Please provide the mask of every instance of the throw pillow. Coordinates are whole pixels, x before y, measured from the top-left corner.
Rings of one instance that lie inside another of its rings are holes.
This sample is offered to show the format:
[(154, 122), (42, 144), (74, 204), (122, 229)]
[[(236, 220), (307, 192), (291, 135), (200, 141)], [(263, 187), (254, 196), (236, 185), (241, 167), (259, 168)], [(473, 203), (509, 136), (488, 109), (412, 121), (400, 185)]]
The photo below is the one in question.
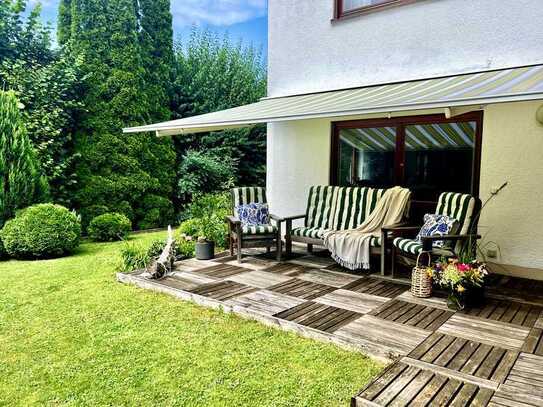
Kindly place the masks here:
[(243, 225), (252, 226), (269, 225), (270, 222), (269, 217), (269, 213), (268, 204), (264, 203), (251, 203), (247, 204), (240, 205), (235, 208), (239, 218)]
[[(422, 237), (433, 236), (440, 236), (450, 234), (457, 221), (455, 219), (445, 215), (433, 214), (424, 214), (424, 224), (418, 234), (415, 240), (422, 243)], [(435, 240), (437, 241), (433, 241), (433, 247), (437, 247), (440, 248), (444, 246), (444, 241), (440, 240)]]

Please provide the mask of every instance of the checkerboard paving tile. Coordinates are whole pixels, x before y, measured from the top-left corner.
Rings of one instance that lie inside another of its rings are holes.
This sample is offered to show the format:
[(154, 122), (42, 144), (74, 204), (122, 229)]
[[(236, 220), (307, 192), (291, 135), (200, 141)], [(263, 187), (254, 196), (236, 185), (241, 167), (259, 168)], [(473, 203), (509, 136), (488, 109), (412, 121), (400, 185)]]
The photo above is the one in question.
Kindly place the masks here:
[(529, 333), (527, 338), (524, 343), (522, 350), (523, 352), (540, 356), (543, 356), (543, 329), (539, 328), (532, 328)]
[(311, 300), (324, 295), (337, 289), (327, 285), (315, 283), (298, 279), (297, 277), (284, 282), (270, 287), (268, 289), (279, 293), (304, 299)]
[(438, 330), (438, 332), (490, 345), (512, 350), (521, 351), (530, 329), (524, 327), (497, 321), (493, 321), (477, 317), (473, 317), (461, 314), (455, 314), (444, 324)]
[(293, 277), (295, 277), (303, 273), (308, 271), (313, 270), (311, 267), (295, 264), (288, 262), (284, 263), (280, 263), (264, 269), (262, 270), (271, 273), (275, 273)]
[(231, 276), (227, 278), (229, 281), (233, 281), (250, 286), (261, 288), (267, 288), (291, 280), (290, 277), (275, 273), (271, 273), (264, 271), (257, 270), (253, 270)]
[(409, 287), (405, 285), (371, 277), (365, 277), (350, 283), (342, 287), (342, 288), (353, 291), (384, 297), (392, 298), (403, 293), (409, 289)]
[(207, 276), (193, 272), (187, 271), (185, 272), (175, 272), (169, 276), (161, 280), (161, 283), (169, 287), (187, 291), (194, 289), (200, 285), (215, 282), (216, 280)]
[(392, 358), (402, 355), (406, 355), (429, 336), (431, 332), (419, 328), (388, 321), (369, 315), (363, 315), (363, 316), (344, 326), (335, 332), (337, 336), (342, 337), (365, 346), (378, 346), (388, 352)]
[(518, 359), (511, 370), (505, 381), (491, 399), (489, 406), (498, 407), (504, 406), (521, 407), (543, 406), (543, 357), (540, 356), (521, 353)]
[(393, 365), (380, 377), (354, 398), (356, 405), (387, 406), (463, 406), (472, 405), (477, 406), (486, 405), (494, 393), (492, 389), (486, 388), (473, 383), (466, 382), (418, 367), (399, 362)]
[(234, 275), (242, 273), (247, 272), (247, 269), (245, 268), (232, 265), (222, 264), (219, 264), (195, 270), (193, 271), (198, 274), (207, 276), (216, 280), (220, 280)]
[(323, 268), (335, 264), (334, 260), (329, 257), (319, 257), (311, 255), (306, 255), (308, 256), (303, 256), (296, 259), (289, 260), (290, 263), (297, 264), (312, 268)]
[(335, 272), (322, 270), (318, 269), (311, 269), (305, 271), (297, 276), (297, 278), (308, 281), (327, 285), (339, 288), (351, 283), (360, 279), (360, 277), (355, 276), (343, 273), (339, 273)]
[(414, 303), (394, 299), (373, 310), (370, 314), (383, 319), (434, 331), (448, 320), (453, 315), (453, 311), (446, 311), (441, 309)]
[(221, 281), (219, 282), (212, 283), (201, 285), (196, 288), (188, 291), (191, 293), (210, 298), (221, 301), (224, 301), (256, 290), (255, 288), (234, 282), (230, 281)]
[(314, 301), (324, 304), (364, 314), (369, 312), (390, 300), (389, 298), (376, 296), (342, 289), (338, 289), (315, 299)]
[(479, 378), (494, 381), (496, 385), (504, 381), (508, 373), (515, 362), (519, 354), (518, 352), (506, 349), (435, 332), (408, 355), (411, 358), (459, 372)]
[(358, 313), (344, 309), (309, 301), (275, 315), (278, 318), (298, 323), (298, 324), (322, 331), (331, 333), (352, 321), (360, 316)]
[(237, 259), (233, 259), (225, 263), (233, 266), (247, 268), (245, 269), (260, 270), (270, 267), (270, 264), (276, 263), (267, 259), (255, 257), (243, 257), (242, 262), (238, 262)]
[(226, 301), (225, 303), (231, 306), (240, 307), (264, 315), (273, 315), (297, 306), (305, 302), (305, 300), (265, 290), (260, 290), (251, 292)]
[(518, 303), (518, 302), (502, 300), (489, 300), (486, 301), (484, 306), (472, 309), (465, 313), (469, 315), (476, 316), (483, 318), (524, 326), (529, 328), (533, 327), (540, 315), (543, 307), (535, 305)]

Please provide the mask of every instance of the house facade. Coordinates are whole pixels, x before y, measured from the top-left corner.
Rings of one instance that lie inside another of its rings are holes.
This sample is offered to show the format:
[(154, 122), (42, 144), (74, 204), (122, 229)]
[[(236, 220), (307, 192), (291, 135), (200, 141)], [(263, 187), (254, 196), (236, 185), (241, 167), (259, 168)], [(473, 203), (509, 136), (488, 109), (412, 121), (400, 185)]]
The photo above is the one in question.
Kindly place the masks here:
[[(431, 212), (438, 193), (443, 191), (472, 192), (484, 201), (504, 183), (509, 184), (494, 197), (484, 210), (479, 225), (484, 251), (495, 272), (543, 279), (543, 125), (536, 120), (536, 113), (543, 104), (543, 99), (510, 102), (457, 105), (451, 108), (407, 109), (358, 115), (272, 122), (268, 124), (267, 190), (272, 210), (280, 215), (304, 213), (308, 188), (316, 184), (389, 186), (395, 184), (408, 185), (414, 192), (415, 210)], [(543, 8), (539, 0), (521, 0), (514, 3), (491, 0), (422, 0), (418, 1), (352, 0), (269, 0), (269, 72), (268, 97), (272, 98), (437, 78), (536, 65), (532, 73), (503, 74), (503, 78), (476, 85), (499, 88), (500, 81), (543, 80), (537, 66), (543, 63)]]

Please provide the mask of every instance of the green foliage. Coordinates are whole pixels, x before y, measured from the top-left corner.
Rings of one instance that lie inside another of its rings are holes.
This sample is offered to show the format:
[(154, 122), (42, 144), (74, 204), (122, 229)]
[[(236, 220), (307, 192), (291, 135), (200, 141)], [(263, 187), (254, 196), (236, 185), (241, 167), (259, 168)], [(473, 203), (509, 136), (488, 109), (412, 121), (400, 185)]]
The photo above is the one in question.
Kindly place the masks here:
[(191, 218), (182, 222), (178, 228), (177, 231), (180, 235), (184, 235), (193, 237), (197, 237), (199, 229), (199, 220), (196, 218)]
[(78, 99), (79, 86), (78, 82), (80, 77), (78, 64), (73, 61), (68, 61), (64, 56), (60, 55), (45, 65), (33, 60), (4, 61), (0, 66), (0, 81), (5, 81), (15, 93), (24, 106), (22, 113), (31, 142), (36, 150), (43, 174), (47, 177), (51, 190), (52, 197), (55, 201), (69, 206), (71, 202), (71, 192), (75, 186), (76, 180), (74, 164), (79, 157), (73, 150), (73, 133), (77, 116), (82, 109), (82, 104)]
[(197, 231), (193, 238), (204, 238), (210, 241), (214, 241), (218, 247), (226, 247), (227, 228), (225, 218), (231, 212), (230, 203), (230, 197), (227, 193), (219, 194), (207, 194), (196, 196), (190, 206), (189, 212), (192, 219), (190, 224), (182, 226), (186, 229), (192, 228)]
[(131, 230), (131, 222), (125, 215), (117, 213), (105, 213), (94, 218), (90, 223), (88, 229), (88, 234), (91, 239), (102, 242), (107, 241), (124, 240), (128, 235)]
[(165, 240), (155, 240), (146, 245), (137, 243), (125, 243), (120, 251), (120, 261), (117, 265), (117, 272), (131, 272), (135, 270), (144, 269), (151, 263), (154, 258), (160, 255), (165, 245)]
[(38, 204), (19, 211), (15, 217), (6, 223), (0, 233), (0, 237), (4, 244), (7, 253), (11, 256), (19, 258), (38, 258), (62, 256), (71, 252), (80, 244), (81, 226), (79, 218), (63, 206), (51, 204)]
[(8, 219), (12, 217), (16, 210), (46, 199), (48, 190), (47, 183), (40, 173), (39, 166), (34, 149), (31, 145), (23, 120), (20, 109), (20, 105), (13, 91), (0, 91), (0, 217), (0, 227)]
[(189, 258), (194, 257), (195, 253), (195, 242), (197, 241), (190, 239), (185, 238), (187, 237), (180, 237), (176, 240), (177, 246), (177, 252), (181, 257), (185, 258)]
[(5, 248), (1, 239), (0, 240), (0, 260), (5, 258), (6, 256), (7, 258), (7, 252), (6, 254)]
[(139, 221), (138, 222), (138, 229), (151, 229), (166, 226), (174, 221), (174, 209), (172, 203), (169, 199), (156, 195), (147, 195), (143, 200), (141, 207), (137, 212)]
[(229, 157), (220, 157), (208, 152), (202, 151), (202, 152), (190, 150), (183, 156), (181, 164), (178, 171), (178, 180), (177, 191), (178, 197), (182, 198), (185, 202), (189, 202), (194, 194), (215, 192), (227, 189), (233, 185), (233, 178), (235, 174), (236, 164), (236, 160)]
[[(172, 101), (172, 107), (175, 117), (181, 118), (256, 102), (266, 94), (266, 71), (260, 53), (251, 47), (243, 47), (241, 43), (237, 45), (232, 44), (227, 38), (220, 39), (209, 31), (194, 31), (186, 43), (177, 44), (175, 58), (175, 77)], [(234, 183), (241, 185), (261, 185), (265, 177), (265, 151), (266, 135), (264, 126), (257, 126), (250, 129), (223, 131), (210, 134), (186, 135), (174, 139), (177, 152), (180, 162), (178, 173), (179, 180), (177, 192), (182, 203), (190, 199), (190, 195), (183, 192), (189, 189), (201, 179), (197, 176), (192, 177), (183, 172), (186, 158), (190, 159), (189, 164), (196, 171), (204, 167), (203, 157), (197, 162), (189, 152), (193, 150), (202, 152), (207, 157), (219, 157), (226, 167), (233, 167), (230, 176), (234, 176)], [(204, 192), (218, 192), (217, 183), (214, 190), (209, 189)]]

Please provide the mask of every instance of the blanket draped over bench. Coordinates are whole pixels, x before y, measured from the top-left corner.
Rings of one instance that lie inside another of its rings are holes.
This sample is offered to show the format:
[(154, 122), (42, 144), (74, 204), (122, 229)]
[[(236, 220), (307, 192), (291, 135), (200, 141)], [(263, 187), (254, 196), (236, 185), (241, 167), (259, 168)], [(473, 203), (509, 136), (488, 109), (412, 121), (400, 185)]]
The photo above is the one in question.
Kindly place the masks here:
[(370, 242), (373, 237), (379, 237), (383, 226), (400, 223), (407, 209), (411, 192), (406, 188), (396, 187), (386, 190), (374, 209), (362, 224), (355, 229), (335, 231), (328, 231), (324, 233), (324, 242), (325, 246), (332, 254), (333, 259), (339, 264), (351, 270), (362, 269), (368, 269), (370, 266)]

